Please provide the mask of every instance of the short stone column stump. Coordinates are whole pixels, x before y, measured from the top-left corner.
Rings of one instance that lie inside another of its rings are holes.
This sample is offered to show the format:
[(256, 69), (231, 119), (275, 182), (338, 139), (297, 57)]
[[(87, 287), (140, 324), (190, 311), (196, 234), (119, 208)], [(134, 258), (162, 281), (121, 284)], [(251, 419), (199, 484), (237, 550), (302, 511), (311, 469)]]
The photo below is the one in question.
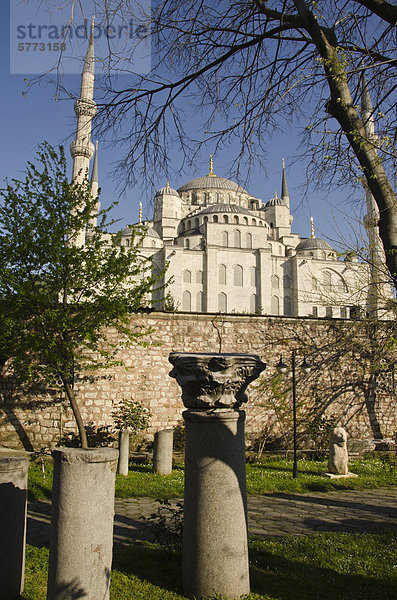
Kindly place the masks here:
[(29, 460), (25, 457), (8, 456), (0, 458), (0, 599), (5, 600), (17, 600), (24, 589), (24, 576), (26, 529), (27, 487), (27, 483)]
[(153, 471), (163, 475), (168, 475), (172, 473), (173, 442), (173, 429), (164, 429), (155, 433), (154, 438), (153, 461)]
[(228, 354), (200, 354), (172, 353), (169, 358), (173, 366), (170, 376), (175, 377), (182, 389), (182, 399), (187, 410), (183, 414), (186, 430), (183, 552), (183, 584), (185, 593), (197, 599), (218, 594), (228, 598), (237, 598), (250, 593), (248, 555), (246, 485), (244, 432), (245, 412), (239, 408), (247, 399), (245, 391), (249, 383), (256, 379), (266, 366), (256, 355)]
[(118, 450), (111, 448), (94, 448), (90, 449), (72, 448), (57, 448), (52, 452), (54, 466), (49, 567), (47, 600), (65, 600), (65, 598), (85, 598), (89, 600), (108, 600), (110, 583), (112, 556), (115, 476), (117, 466)]

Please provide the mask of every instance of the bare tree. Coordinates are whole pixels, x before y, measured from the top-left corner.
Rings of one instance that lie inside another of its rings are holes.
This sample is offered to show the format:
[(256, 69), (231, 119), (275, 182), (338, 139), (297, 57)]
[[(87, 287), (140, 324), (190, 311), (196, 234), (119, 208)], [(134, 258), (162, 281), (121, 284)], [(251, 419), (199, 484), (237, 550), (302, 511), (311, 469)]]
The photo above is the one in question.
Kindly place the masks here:
[[(270, 133), (296, 117), (307, 117), (308, 148), (312, 150), (308, 172), (314, 179), (352, 182), (365, 178), (379, 209), (379, 230), (393, 283), (397, 288), (397, 221), (396, 196), (391, 184), (392, 169), (395, 164), (395, 72), (397, 63), (395, 33), (397, 7), (384, 0), (343, 0), (308, 2), (304, 0), (276, 0), (270, 4), (264, 0), (210, 2), (206, 0), (164, 0), (156, 4), (147, 18), (148, 32), (152, 44), (153, 64), (151, 72), (144, 76), (134, 74), (132, 67), (129, 80), (111, 78), (111, 68), (121, 60), (120, 54), (109, 54), (109, 77), (105, 78), (97, 125), (103, 132), (113, 130), (117, 141), (129, 147), (119, 166), (127, 176), (127, 184), (161, 166), (168, 171), (170, 143), (179, 145), (182, 164), (193, 161), (200, 144), (210, 142), (216, 149), (237, 141), (235, 172), (265, 158), (267, 141)], [(136, 2), (129, 0), (108, 0), (97, 3), (99, 18), (110, 25), (116, 17), (126, 20), (136, 13)], [(361, 76), (365, 72), (373, 100), (373, 112), (379, 136), (377, 141), (367, 135), (365, 119), (358, 108)], [(201, 110), (203, 118), (202, 135), (193, 133), (189, 128), (192, 113), (197, 116)]]

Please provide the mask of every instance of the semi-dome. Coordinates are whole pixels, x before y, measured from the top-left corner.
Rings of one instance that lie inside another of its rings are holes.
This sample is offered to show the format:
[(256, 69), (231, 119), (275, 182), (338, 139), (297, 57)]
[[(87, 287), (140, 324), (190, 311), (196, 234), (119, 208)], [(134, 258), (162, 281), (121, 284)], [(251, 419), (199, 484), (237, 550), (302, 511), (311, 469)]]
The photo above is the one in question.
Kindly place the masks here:
[(194, 215), (189, 215), (190, 217), (200, 215), (212, 213), (228, 213), (241, 214), (253, 216), (252, 212), (245, 208), (234, 204), (219, 203), (215, 203), (209, 205), (205, 208), (200, 211), (193, 214)]
[(333, 251), (333, 248), (324, 240), (317, 238), (312, 237), (310, 238), (305, 238), (297, 245), (296, 250), (297, 252), (302, 251), (320, 250)]
[[(150, 227), (149, 227), (145, 235), (149, 237), (153, 237), (156, 238), (161, 239), (159, 235), (155, 230), (154, 228)], [(124, 236), (131, 236), (132, 232), (131, 228), (127, 226), (126, 228), (122, 230), (121, 235)]]
[(199, 177), (189, 181), (178, 189), (178, 193), (194, 190), (202, 190), (209, 189), (238, 192), (239, 193), (249, 195), (247, 191), (235, 182), (226, 178), (213, 175), (209, 175), (207, 176)]

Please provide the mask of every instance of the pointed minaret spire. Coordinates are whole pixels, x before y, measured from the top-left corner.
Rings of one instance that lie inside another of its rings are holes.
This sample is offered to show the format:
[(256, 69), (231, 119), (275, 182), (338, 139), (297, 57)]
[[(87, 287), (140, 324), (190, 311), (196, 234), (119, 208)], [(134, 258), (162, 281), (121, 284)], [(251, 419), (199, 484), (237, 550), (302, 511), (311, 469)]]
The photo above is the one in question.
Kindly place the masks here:
[(92, 120), (97, 111), (96, 104), (93, 99), (94, 93), (95, 64), (94, 53), (94, 40), (93, 33), (94, 19), (92, 23), (91, 33), (85, 58), (81, 78), (80, 98), (76, 100), (74, 107), (77, 119), (76, 138), (71, 144), (70, 150), (73, 160), (73, 166), (72, 179), (81, 180), (88, 175), (89, 165), (91, 159), (94, 153), (94, 147), (91, 141), (91, 130)]
[[(81, 77), (80, 97), (75, 102), (74, 108), (77, 119), (76, 137), (71, 143), (70, 150), (73, 161), (72, 177), (72, 181), (81, 182), (88, 177), (90, 161), (94, 153), (94, 146), (91, 141), (91, 134), (92, 120), (97, 111), (97, 106), (93, 99), (95, 71), (94, 64), (94, 41), (93, 32), (94, 22), (93, 20), (88, 46)], [(83, 229), (76, 237), (75, 243), (78, 247), (84, 245), (86, 232)]]
[(313, 239), (315, 238), (314, 229), (314, 222), (313, 217), (310, 218), (311, 228), (311, 233), (310, 238)]
[(139, 205), (139, 224), (142, 224), (142, 203), (140, 200)]
[(281, 198), (287, 207), (290, 208), (290, 202), (288, 188), (286, 176), (285, 172), (285, 168), (284, 157), (282, 160), (282, 185)]

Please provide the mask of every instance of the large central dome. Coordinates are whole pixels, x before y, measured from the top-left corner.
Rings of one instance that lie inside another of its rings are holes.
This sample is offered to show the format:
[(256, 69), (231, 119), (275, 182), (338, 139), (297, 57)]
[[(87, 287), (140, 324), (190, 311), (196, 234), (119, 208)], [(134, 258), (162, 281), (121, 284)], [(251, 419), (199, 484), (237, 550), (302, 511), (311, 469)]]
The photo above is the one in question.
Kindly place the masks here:
[(223, 177), (218, 177), (214, 175), (209, 175), (207, 176), (199, 177), (192, 180), (180, 187), (178, 190), (179, 193), (192, 190), (212, 189), (217, 190), (232, 191), (240, 193), (250, 195), (247, 191), (235, 182), (232, 181)]

